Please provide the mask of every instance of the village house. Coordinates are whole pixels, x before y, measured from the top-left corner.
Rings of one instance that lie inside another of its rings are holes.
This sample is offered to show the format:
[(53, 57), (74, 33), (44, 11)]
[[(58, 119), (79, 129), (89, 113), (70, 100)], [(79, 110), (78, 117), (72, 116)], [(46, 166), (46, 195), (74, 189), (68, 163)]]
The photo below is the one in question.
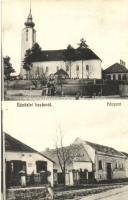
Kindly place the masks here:
[[(60, 69), (63, 69), (68, 74), (69, 78), (86, 79), (101, 79), (102, 74), (101, 71), (101, 60), (87, 45), (83, 45), (82, 47), (82, 51), (78, 48), (75, 49), (75, 53), (74, 58), (71, 59), (73, 60), (66, 60), (65, 53), (66, 49), (52, 50), (42, 50), (42, 56), (34, 62), (32, 63), (32, 67), (30, 72), (31, 76), (31, 78), (36, 79), (38, 75), (44, 74), (47, 76), (54, 74)], [(27, 74), (26, 70), (23, 67), (24, 59), (26, 52), (26, 50), (31, 49), (36, 42), (36, 31), (34, 28), (35, 25), (32, 18), (31, 9), (23, 30), (22, 30), (21, 51), (21, 64), (20, 77), (26, 80)], [(85, 40), (81, 40), (82, 43)]]
[[(68, 154), (70, 155), (67, 164), (66, 162), (65, 179), (65, 184), (68, 185), (80, 184), (96, 182), (105, 181), (105, 180), (110, 181), (113, 179), (119, 179), (126, 178), (126, 171), (125, 166), (126, 156), (113, 148), (97, 144), (82, 140), (78, 138), (69, 146), (64, 148), (65, 153), (66, 152), (70, 152)], [(56, 149), (48, 149), (43, 153), (46, 155), (51, 158), (55, 161), (54, 166), (54, 184), (62, 184), (63, 182), (63, 177), (57, 154)]]
[(103, 71), (103, 72), (105, 79), (110, 80), (116, 80), (120, 81), (123, 80), (125, 80), (123, 81), (128, 80), (128, 70), (125, 65), (126, 65), (124, 61), (120, 60), (120, 63), (116, 63), (112, 65)]
[(120, 152), (122, 153), (126, 156), (125, 165), (126, 176), (128, 179), (128, 153), (124, 152)]
[(6, 183), (7, 187), (16, 186), (22, 186), (24, 187), (34, 185), (32, 186), (37, 185), (49, 184), (48, 183), (52, 186), (53, 186), (53, 163), (52, 159), (51, 159), (32, 148), (14, 138), (10, 135), (6, 133), (5, 134), (5, 155), (6, 175)]

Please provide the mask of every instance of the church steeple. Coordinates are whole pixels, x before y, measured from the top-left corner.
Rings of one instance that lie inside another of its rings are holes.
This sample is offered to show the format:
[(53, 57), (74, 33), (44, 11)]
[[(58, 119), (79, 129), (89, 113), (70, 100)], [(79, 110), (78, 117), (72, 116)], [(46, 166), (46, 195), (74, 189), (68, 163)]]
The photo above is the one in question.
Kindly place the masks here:
[(35, 25), (33, 21), (31, 20), (33, 20), (31, 12), (31, 7), (30, 10), (28, 17), (27, 16), (27, 21), (25, 22), (25, 26), (28, 27), (29, 27), (33, 28)]
[(26, 52), (26, 50), (31, 49), (33, 45), (36, 41), (36, 30), (34, 28), (35, 25), (33, 21), (31, 10), (31, 1), (29, 0), (30, 2), (30, 10), (26, 21), (25, 24), (24, 22), (25, 26), (22, 31), (21, 46), (21, 69), (20, 73), (21, 77), (27, 76), (26, 75), (26, 70), (24, 70), (23, 65), (24, 59)]

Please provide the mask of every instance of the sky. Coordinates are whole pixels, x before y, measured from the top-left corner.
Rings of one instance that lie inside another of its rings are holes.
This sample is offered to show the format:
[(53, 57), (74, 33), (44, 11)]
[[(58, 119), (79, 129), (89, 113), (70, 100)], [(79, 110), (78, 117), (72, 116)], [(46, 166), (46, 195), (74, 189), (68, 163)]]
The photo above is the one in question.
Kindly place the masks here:
[[(120, 151), (124, 151), (128, 153), (128, 107), (127, 100), (121, 100), (121, 106), (114, 107), (108, 106), (106, 100), (101, 100), (73, 101), (63, 100), (61, 101), (52, 101), (52, 107), (46, 107), (18, 107), (16, 106), (17, 102), (3, 102), (3, 130), (7, 133), (14, 137), (33, 148), (39, 151), (43, 151), (47, 148), (55, 148), (55, 144), (57, 136), (59, 136), (61, 130), (63, 137), (63, 142), (64, 146), (72, 144), (74, 140), (78, 137), (85, 140), (103, 145), (109, 146), (115, 148)], [(110, 102), (119, 102), (117, 99)], [(34, 104), (35, 102), (28, 101)], [(23, 101), (19, 103), (26, 103)], [(39, 104), (43, 102), (38, 101)], [(42, 103), (48, 103), (47, 101)]]
[[(128, 0), (69, 0), (32, 0), (31, 4), (33, 19), (37, 33), (37, 41), (42, 48), (42, 50), (59, 49), (64, 49), (70, 44), (76, 48), (81, 38), (84, 38), (89, 46), (102, 60), (102, 68), (104, 69), (117, 62), (121, 59), (125, 61), (127, 66), (128, 60), (128, 10), (127, 12), (128, 4)], [(21, 32), (24, 27), (24, 23), (26, 20), (29, 12), (30, 4), (30, 0), (2, 0), (3, 13), (3, 17), (2, 21), (3, 29), (2, 43), (3, 47), (3, 56), (7, 55), (11, 57), (11, 63), (18, 74), (20, 70), (21, 56)]]

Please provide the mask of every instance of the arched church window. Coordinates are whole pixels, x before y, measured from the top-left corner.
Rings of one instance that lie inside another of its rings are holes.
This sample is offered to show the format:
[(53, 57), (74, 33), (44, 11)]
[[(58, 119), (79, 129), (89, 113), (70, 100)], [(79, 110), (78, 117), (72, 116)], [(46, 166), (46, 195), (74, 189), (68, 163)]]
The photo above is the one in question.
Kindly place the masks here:
[(89, 71), (89, 65), (86, 65), (86, 71)]
[(58, 71), (59, 70), (59, 66), (58, 65), (56, 70)]
[(48, 72), (48, 66), (46, 66), (46, 72)]
[(26, 41), (28, 41), (28, 29), (26, 29)]
[(66, 71), (69, 71), (69, 67), (70, 66), (66, 65)]
[(79, 65), (76, 65), (76, 71), (79, 71)]

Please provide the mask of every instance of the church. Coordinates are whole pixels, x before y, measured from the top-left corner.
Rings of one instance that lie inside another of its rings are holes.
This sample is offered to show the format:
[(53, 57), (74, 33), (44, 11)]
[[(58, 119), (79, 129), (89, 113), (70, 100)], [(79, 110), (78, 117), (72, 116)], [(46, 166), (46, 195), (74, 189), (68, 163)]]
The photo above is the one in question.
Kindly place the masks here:
[[(56, 73), (61, 69), (67, 73), (68, 78), (73, 79), (100, 79), (102, 78), (101, 59), (84, 43), (84, 39), (81, 39), (81, 50), (79, 46), (79, 48), (74, 49), (74, 58), (71, 60), (66, 59), (65, 54), (66, 49), (52, 50), (42, 50), (42, 58), (33, 62), (32, 63), (32, 67), (30, 71), (31, 77), (31, 78), (36, 79), (38, 74), (44, 73), (47, 77)], [(27, 75), (26, 71), (23, 67), (23, 63), (26, 52), (26, 50), (31, 49), (32, 47), (36, 42), (36, 34), (35, 25), (33, 21), (32, 14), (30, 8), (29, 16), (28, 14), (27, 20), (24, 25), (25, 25), (24, 29), (22, 31), (21, 53), (21, 64), (20, 77), (22, 77), (22, 79), (26, 79)]]

